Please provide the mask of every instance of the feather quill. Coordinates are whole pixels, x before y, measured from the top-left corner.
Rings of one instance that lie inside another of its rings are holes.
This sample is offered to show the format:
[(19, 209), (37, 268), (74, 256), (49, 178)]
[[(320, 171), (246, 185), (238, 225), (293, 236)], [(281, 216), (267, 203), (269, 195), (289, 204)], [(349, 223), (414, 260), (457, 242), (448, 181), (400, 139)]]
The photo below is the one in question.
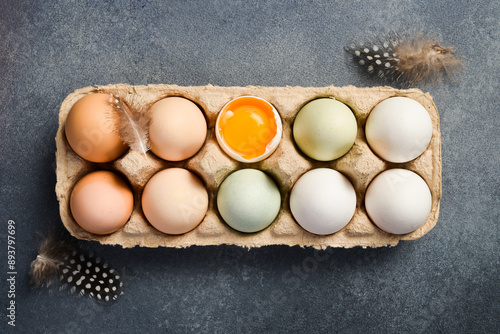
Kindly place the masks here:
[(58, 282), (61, 290), (66, 288), (72, 293), (76, 293), (94, 298), (104, 302), (108, 302), (116, 300), (123, 292), (121, 291), (122, 285), (120, 277), (114, 269), (108, 267), (107, 263), (103, 263), (100, 259), (93, 256), (82, 253), (77, 247), (67, 240), (57, 237), (52, 233), (40, 244), (39, 253), (34, 261), (32, 261), (30, 270), (31, 284), (36, 288), (46, 285), (49, 289)]
[(434, 38), (430, 35), (421, 33), (402, 35), (392, 33), (387, 36), (344, 48), (357, 64), (367, 73), (375, 77), (389, 82), (407, 86), (434, 81), (440, 83), (444, 76), (455, 81), (455, 76), (463, 66), (463, 60), (456, 55), (453, 46), (443, 46)]
[(123, 98), (115, 94), (112, 94), (110, 100), (110, 104), (112, 108), (114, 116), (116, 120), (118, 131), (120, 137), (131, 149), (144, 154), (149, 150), (149, 118), (146, 113), (141, 110), (138, 106), (133, 107)]

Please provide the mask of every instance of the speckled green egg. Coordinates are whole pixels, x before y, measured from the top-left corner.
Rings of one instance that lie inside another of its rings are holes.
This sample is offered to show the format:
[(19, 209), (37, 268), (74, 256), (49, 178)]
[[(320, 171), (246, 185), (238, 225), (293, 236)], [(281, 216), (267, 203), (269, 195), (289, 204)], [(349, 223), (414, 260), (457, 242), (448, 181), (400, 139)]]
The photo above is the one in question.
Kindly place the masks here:
[(320, 98), (309, 102), (300, 110), (295, 119), (293, 126), (293, 136), (297, 145), (304, 154), (313, 159), (320, 161), (330, 161), (338, 158), (347, 153), (354, 144), (357, 133), (357, 122), (353, 113), (349, 107), (342, 102), (329, 98)]
[(279, 212), (281, 204), (281, 196), (278, 187), (272, 178), (264, 172), (254, 169), (243, 169), (230, 174), (222, 183), (219, 188), (217, 196), (217, 205), (220, 215), (227, 224), (237, 231), (248, 233), (258, 232), (268, 227), (275, 219)]

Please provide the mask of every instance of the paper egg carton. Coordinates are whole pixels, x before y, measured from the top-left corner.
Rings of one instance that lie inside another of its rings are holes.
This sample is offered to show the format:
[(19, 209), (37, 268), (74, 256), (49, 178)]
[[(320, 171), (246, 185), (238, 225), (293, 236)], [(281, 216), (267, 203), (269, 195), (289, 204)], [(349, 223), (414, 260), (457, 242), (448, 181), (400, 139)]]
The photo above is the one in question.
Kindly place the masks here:
[[(60, 205), (60, 215), (65, 226), (72, 235), (80, 239), (95, 240), (103, 244), (120, 245), (124, 247), (142, 246), (147, 247), (186, 247), (194, 245), (211, 245), (230, 244), (249, 248), (270, 245), (309, 246), (320, 249), (328, 247), (375, 247), (395, 245), (401, 240), (412, 240), (422, 237), (434, 227), (438, 219), (441, 190), (441, 140), (438, 112), (430, 95), (417, 89), (399, 90), (388, 87), (358, 88), (350, 86), (346, 87), (220, 87), (211, 85), (191, 87), (168, 85), (131, 86), (124, 84), (97, 87), (134, 100), (147, 106), (166, 96), (182, 96), (198, 104), (206, 116), (208, 129), (206, 141), (198, 153), (185, 161), (173, 162), (162, 160), (149, 151), (146, 155), (130, 150), (123, 156), (113, 162), (100, 164), (88, 162), (76, 155), (67, 143), (64, 131), (64, 124), (70, 108), (80, 98), (94, 91), (96, 87), (82, 88), (70, 94), (61, 105), (59, 116), (59, 127), (56, 138), (57, 178), (56, 192)], [(283, 126), (283, 137), (277, 150), (268, 158), (260, 162), (248, 164), (235, 161), (224, 153), (217, 143), (214, 128), (217, 114), (228, 101), (241, 95), (254, 95), (265, 99), (274, 105), (281, 115)], [(145, 184), (156, 172), (171, 167), (182, 167), (196, 173), (205, 183), (209, 196), (209, 208), (204, 219), (194, 230), (182, 235), (168, 235), (160, 232), (147, 222), (141, 207), (141, 196)], [(356, 191), (357, 199), (356, 211), (350, 223), (337, 233), (324, 236), (312, 234), (301, 228), (292, 216), (289, 205), (289, 193), (296, 180), (307, 171), (321, 167), (332, 168), (342, 173), (351, 181)], [(364, 127), (368, 114), (380, 101), (393, 96), (405, 96), (420, 102), (430, 114), (433, 127), (433, 135), (430, 144), (423, 154), (416, 159), (407, 163), (390, 163), (380, 158), (370, 149), (365, 138)], [(384, 232), (371, 222), (364, 207), (364, 197), (366, 189), (372, 179), (382, 171), (395, 167), (409, 169), (420, 175), (428, 183), (432, 196), (432, 206), (430, 214), (424, 224), (414, 232), (402, 235), (395, 235)], [(83, 230), (72, 218), (69, 208), (69, 199), (73, 186), (86, 173), (100, 169), (115, 171), (127, 178), (133, 189), (135, 205), (129, 221), (119, 230), (109, 235), (96, 235)], [(282, 198), (281, 209), (275, 221), (266, 230), (249, 234), (239, 232), (226, 225), (217, 211), (216, 198), (219, 186), (230, 173), (241, 168), (254, 168), (264, 171), (274, 178), (280, 190)], [(304, 104), (319, 97), (334, 98), (348, 105), (355, 114), (358, 124), (358, 132), (354, 145), (345, 156), (330, 162), (320, 162), (309, 158), (300, 152), (293, 140), (292, 127), (295, 116)]]

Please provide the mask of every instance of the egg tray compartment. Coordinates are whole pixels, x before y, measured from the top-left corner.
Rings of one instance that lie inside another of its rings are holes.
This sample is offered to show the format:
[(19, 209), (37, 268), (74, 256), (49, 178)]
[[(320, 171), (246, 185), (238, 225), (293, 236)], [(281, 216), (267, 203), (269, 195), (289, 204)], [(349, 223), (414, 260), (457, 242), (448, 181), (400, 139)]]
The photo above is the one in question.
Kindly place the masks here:
[[(96, 87), (88, 87), (76, 90), (63, 101), (59, 115), (59, 127), (56, 137), (57, 179), (56, 192), (60, 205), (60, 214), (64, 225), (72, 235), (80, 239), (95, 240), (103, 244), (120, 245), (124, 247), (142, 246), (147, 247), (186, 247), (194, 245), (211, 245), (230, 244), (249, 248), (270, 245), (309, 246), (319, 249), (329, 247), (369, 247), (394, 246), (401, 240), (413, 240), (422, 237), (434, 227), (438, 219), (441, 194), (441, 140), (438, 112), (430, 95), (417, 89), (398, 90), (389, 87), (358, 88), (353, 86), (341, 87), (261, 87), (257, 86), (239, 87), (200, 86), (186, 87), (167, 85), (132, 86), (124, 84), (97, 87), (147, 105), (167, 96), (180, 96), (190, 99), (201, 107), (207, 119), (208, 131), (206, 141), (198, 153), (191, 158), (180, 162), (171, 162), (160, 159), (150, 152), (145, 155), (131, 150), (115, 161), (103, 164), (90, 163), (77, 156), (67, 143), (64, 132), (64, 124), (69, 111), (74, 103), (80, 98), (95, 91)], [(214, 130), (216, 118), (219, 112), (228, 101), (241, 95), (254, 95), (265, 99), (274, 105), (281, 115), (283, 126), (283, 137), (277, 150), (269, 157), (261, 162), (248, 164), (235, 161), (223, 152), (216, 141)], [(171, 167), (182, 167), (196, 173), (206, 185), (209, 196), (209, 207), (205, 218), (194, 230), (182, 235), (170, 235), (157, 231), (146, 219), (141, 208), (141, 195), (145, 184), (156, 172)], [(353, 184), (357, 198), (356, 211), (348, 225), (338, 232), (330, 235), (322, 236), (309, 233), (299, 226), (290, 212), (289, 195), (293, 185), (300, 176), (309, 170), (322, 167), (332, 168), (344, 174)], [(368, 114), (381, 101), (392, 96), (403, 96), (411, 98), (422, 104), (429, 113), (432, 121), (433, 131), (431, 142), (423, 154), (414, 160), (406, 163), (390, 163), (379, 158), (369, 147), (365, 137), (364, 128)], [(432, 208), (427, 220), (420, 228), (408, 234), (398, 235), (386, 233), (373, 224), (367, 214), (364, 204), (365, 191), (372, 179), (381, 172), (391, 168), (403, 168), (416, 172), (427, 182), (432, 194)], [(72, 188), (81, 177), (91, 171), (100, 169), (111, 170), (123, 175), (132, 186), (134, 195), (134, 210), (128, 222), (120, 230), (108, 235), (96, 235), (83, 230), (72, 218), (69, 208), (69, 200)], [(218, 213), (216, 202), (217, 190), (224, 179), (232, 172), (244, 168), (257, 168), (272, 176), (280, 189), (282, 200), (280, 211), (275, 221), (266, 230), (249, 234), (239, 232), (226, 225)], [(347, 154), (331, 162), (319, 162), (309, 158), (299, 151), (293, 140), (292, 127), (295, 116), (302, 106), (312, 99), (330, 97), (347, 104), (355, 114), (358, 124), (358, 132), (354, 145)]]

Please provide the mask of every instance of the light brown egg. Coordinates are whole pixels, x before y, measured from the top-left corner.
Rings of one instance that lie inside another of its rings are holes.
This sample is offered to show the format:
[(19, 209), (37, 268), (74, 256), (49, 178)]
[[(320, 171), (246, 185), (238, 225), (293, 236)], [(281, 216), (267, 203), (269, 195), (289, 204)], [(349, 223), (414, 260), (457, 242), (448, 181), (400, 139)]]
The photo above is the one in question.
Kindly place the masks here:
[(198, 106), (193, 102), (185, 98), (179, 97), (167, 97), (155, 103), (150, 109), (150, 113), (151, 121), (149, 129), (149, 134), (151, 150), (154, 154), (163, 159), (171, 161), (180, 161), (191, 157), (201, 148), (205, 140), (207, 132), (207, 124), (204, 115)]
[(76, 154), (88, 161), (100, 163), (109, 162), (116, 159), (124, 154), (128, 147), (121, 139), (117, 130), (116, 121), (112, 114), (112, 109), (110, 105), (110, 95), (99, 93), (93, 93), (80, 98), (73, 106), (69, 112), (65, 124), (65, 133), (69, 144)]
[(128, 221), (133, 209), (134, 200), (132, 191), (127, 183), (120, 177), (114, 173), (109, 171), (95, 171), (86, 175), (76, 183), (72, 191), (70, 199), (70, 209), (74, 219), (82, 228), (89, 232), (97, 234), (109, 234), (119, 229)]
[(143, 211), (148, 221), (157, 229), (162, 232), (169, 234), (182, 234), (190, 231), (196, 227), (203, 219), (208, 209), (208, 194), (206, 188), (198, 177), (190, 171), (180, 168), (170, 168), (161, 171), (156, 174), (149, 180), (144, 189), (142, 197), (142, 205)]

